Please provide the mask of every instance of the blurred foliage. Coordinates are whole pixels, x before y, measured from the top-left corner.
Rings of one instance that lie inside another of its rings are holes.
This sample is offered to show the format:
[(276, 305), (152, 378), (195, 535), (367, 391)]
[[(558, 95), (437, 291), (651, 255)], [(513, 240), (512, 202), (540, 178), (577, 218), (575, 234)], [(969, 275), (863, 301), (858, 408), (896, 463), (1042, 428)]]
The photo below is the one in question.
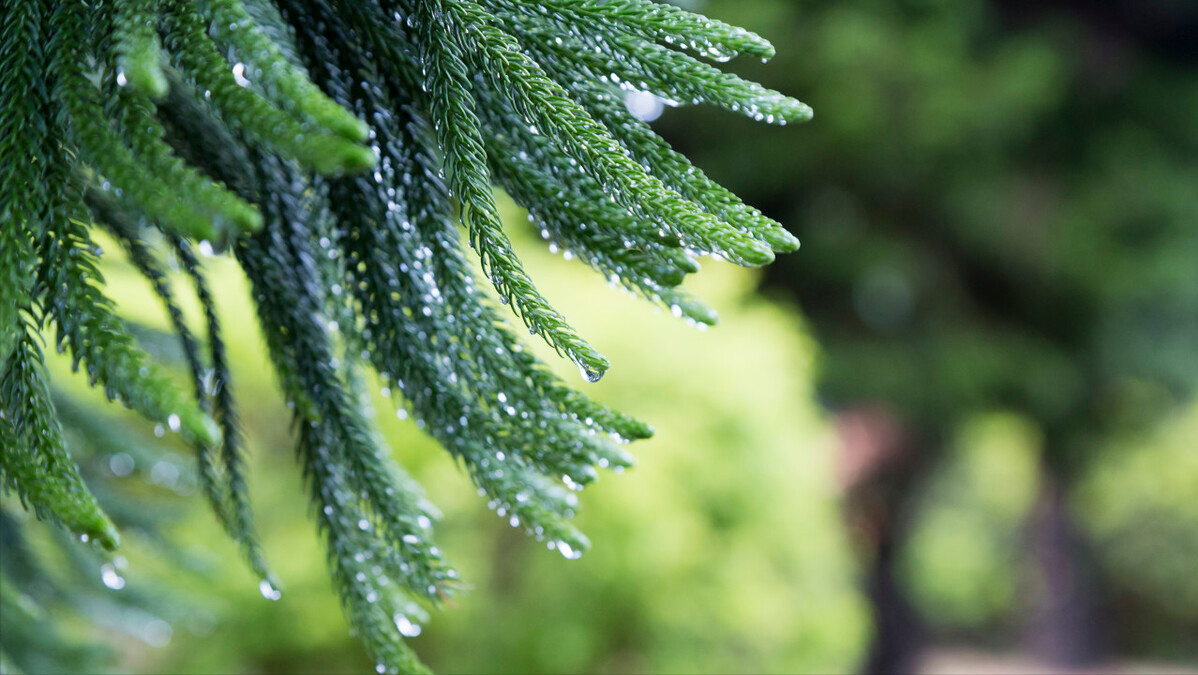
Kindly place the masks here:
[[(918, 503), (914, 530), (904, 552), (900, 570), (921, 616), (942, 634), (992, 647), (1000, 644), (1027, 603), (1029, 590), (1026, 522), (1032, 510), (1041, 477), (1037, 464), (1043, 439), (1027, 419), (1007, 414), (990, 414), (968, 421), (948, 446), (946, 461), (939, 466)], [(1180, 659), (1195, 659), (1193, 644), (1184, 637), (1198, 628), (1198, 581), (1192, 572), (1198, 555), (1198, 454), (1193, 450), (1198, 433), (1198, 405), (1154, 430), (1105, 441), (1072, 491), (1072, 511), (1096, 549), (1104, 585), (1114, 592), (1106, 604), (1108, 631), (1139, 652)]]
[(939, 468), (922, 497), (921, 512), (900, 566), (921, 613), (936, 627), (984, 629), (1009, 620), (1020, 587), (1019, 555), (1023, 524), (1034, 506), (1038, 490), (1040, 441), (1036, 429), (1025, 420), (1011, 415), (987, 415), (967, 422), (950, 444), (947, 461)]
[(689, 110), (663, 118), (663, 132), (720, 180), (793, 228), (804, 242), (802, 254), (784, 258), (769, 273), (774, 284), (797, 294), (827, 355), (819, 389), (831, 403), (882, 400), (922, 428), (946, 429), (982, 410), (1000, 406), (1029, 415), (1056, 441), (1048, 452), (1077, 454), (1073, 437), (1146, 423), (1192, 393), (1198, 379), (1198, 174), (1198, 71), (1096, 33), (1069, 14), (1013, 26), (1001, 3), (935, 1), (790, 2), (781, 0), (711, 0), (703, 9), (720, 18), (772, 27), (765, 36), (788, 46), (768, 70), (745, 64), (743, 70), (785, 90), (802, 90), (822, 116), (801, 136), (743, 125), (729, 131), (710, 124), (711, 111)]
[(1105, 553), (1102, 562), (1113, 583), (1141, 603), (1147, 602), (1166, 611), (1168, 618), (1184, 620), (1198, 629), (1198, 577), (1193, 573), (1198, 556), (1198, 452), (1194, 452), (1198, 433), (1198, 408), (1151, 433), (1116, 440), (1076, 489), (1077, 514)]
[[(657, 125), (671, 142), (722, 183), (786, 224), (804, 241), (800, 255), (781, 258), (767, 273), (766, 291), (796, 298), (822, 350), (816, 391), (832, 408), (881, 403), (906, 420), (925, 451), (907, 469), (931, 474), (908, 482), (906, 501), (916, 516), (902, 566), (912, 598), (933, 626), (969, 632), (1014, 622), (1027, 605), (1018, 595), (1026, 538), (1016, 514), (987, 505), (987, 488), (1025, 495), (1044, 475), (1026, 470), (1029, 458), (1042, 459), (1060, 481), (1081, 483), (1072, 506), (1106, 575), (1097, 591), (1111, 633), (1106, 649), (1195, 656), (1191, 627), (1198, 614), (1186, 600), (1194, 583), (1177, 570), (1191, 568), (1198, 497), (1189, 489), (1198, 433), (1183, 421), (1169, 443), (1150, 431), (1187, 410), (1198, 382), (1198, 88), (1192, 40), (1175, 40), (1198, 26), (1192, 3), (977, 0), (828, 1), (708, 0), (701, 9), (719, 19), (765, 26), (763, 36), (785, 47), (768, 69), (746, 62), (739, 70), (781, 91), (801, 91), (820, 114), (804, 135), (766, 129), (716, 127), (711, 110), (669, 111)], [(978, 423), (996, 409), (1021, 420), (1011, 429), (989, 428), (990, 461), (965, 449)]]

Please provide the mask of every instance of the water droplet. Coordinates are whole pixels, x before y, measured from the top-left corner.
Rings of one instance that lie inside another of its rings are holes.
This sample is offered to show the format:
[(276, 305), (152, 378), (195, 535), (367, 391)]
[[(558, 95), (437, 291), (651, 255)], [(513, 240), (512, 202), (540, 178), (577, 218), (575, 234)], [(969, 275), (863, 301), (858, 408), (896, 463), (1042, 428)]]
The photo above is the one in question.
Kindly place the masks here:
[(127, 453), (121, 452), (111, 456), (109, 460), (109, 467), (111, 472), (118, 477), (122, 477), (130, 475), (135, 467), (135, 460)]
[(557, 550), (567, 559), (574, 560), (581, 558), (582, 554), (582, 550), (576, 550), (570, 546), (566, 541), (557, 541)]
[(281, 597), (281, 593), (269, 580), (264, 579), (259, 582), (259, 590), (262, 596), (268, 600), (273, 601), (278, 601)]
[(246, 68), (245, 64), (240, 62), (233, 65), (232, 72), (236, 84), (242, 87), (246, 87), (250, 85), (250, 80), (245, 75)]
[(156, 484), (171, 486), (175, 484), (179, 477), (179, 467), (173, 463), (165, 460), (160, 460), (151, 467), (149, 479), (151, 483)]
[(401, 634), (406, 637), (414, 637), (419, 636), (422, 632), (422, 627), (418, 624), (411, 622), (408, 617), (402, 614), (395, 614), (394, 619), (397, 628)]
[(581, 376), (589, 382), (593, 383), (598, 381), (602, 378), (603, 374), (602, 372), (588, 368), (584, 365), (580, 364), (578, 365)]
[(101, 579), (104, 585), (109, 588), (115, 590), (121, 590), (126, 584), (125, 579), (118, 574), (114, 565), (110, 563), (106, 563), (101, 566)]
[(161, 648), (170, 643), (173, 633), (172, 627), (166, 621), (156, 618), (146, 623), (146, 624), (141, 632), (140, 637), (145, 643), (153, 647)]

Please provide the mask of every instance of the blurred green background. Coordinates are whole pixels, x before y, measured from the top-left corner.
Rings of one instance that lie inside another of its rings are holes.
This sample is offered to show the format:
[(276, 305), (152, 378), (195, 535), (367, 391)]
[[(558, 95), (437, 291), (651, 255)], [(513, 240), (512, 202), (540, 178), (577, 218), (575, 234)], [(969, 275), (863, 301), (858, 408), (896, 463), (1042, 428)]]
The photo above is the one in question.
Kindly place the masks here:
[[(1084, 668), (1101, 673), (1198, 669), (1198, 324), (1198, 8), (1187, 0), (1107, 3), (956, 0), (711, 0), (684, 4), (763, 33), (780, 52), (769, 65), (733, 62), (730, 68), (813, 104), (818, 117), (806, 127), (768, 128), (710, 110), (666, 110), (655, 126), (714, 177), (798, 233), (805, 248), (759, 274), (708, 262), (692, 288), (721, 312), (722, 325), (702, 333), (626, 295), (578, 264), (548, 253), (529, 231), (517, 241), (543, 291), (615, 365), (601, 384), (586, 385), (571, 366), (541, 351), (569, 382), (657, 427), (657, 438), (633, 447), (639, 467), (587, 489), (579, 521), (595, 549), (573, 562), (520, 535), (487, 510), (456, 466), (379, 392), (374, 409), (394, 452), (444, 512), (438, 538), (473, 590), (431, 618), (413, 644), (434, 670), (445, 673), (1022, 672)], [(266, 550), (285, 585), (282, 600), (268, 603), (188, 480), (186, 452), (88, 456), (91, 474), (125, 489), (173, 488), (165, 527), (188, 567), (182, 574), (153, 537), (133, 532), (115, 568), (98, 568), (95, 612), (67, 628), (106, 645), (115, 672), (250, 673), (359, 673), (373, 670), (341, 616), (292, 457), (289, 416), (277, 392), (238, 270), (228, 260), (209, 258), (229, 334), (238, 396), (253, 455), (252, 492)], [(144, 283), (111, 252), (105, 272), (126, 317), (165, 330), (166, 317)], [(119, 610), (105, 600), (137, 592), (157, 599), (155, 612)], [(524, 216), (509, 203), (507, 222), (523, 231)], [(147, 447), (171, 444), (144, 428)], [(71, 396), (96, 401), (81, 385)]]

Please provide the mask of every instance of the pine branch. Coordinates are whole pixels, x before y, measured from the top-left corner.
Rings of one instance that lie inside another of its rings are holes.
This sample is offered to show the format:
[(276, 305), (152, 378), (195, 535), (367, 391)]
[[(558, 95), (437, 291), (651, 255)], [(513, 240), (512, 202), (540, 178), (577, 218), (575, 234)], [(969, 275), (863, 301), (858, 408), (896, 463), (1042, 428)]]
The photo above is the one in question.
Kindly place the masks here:
[(43, 56), (39, 48), (39, 14), (34, 3), (20, 3), (0, 16), (0, 147), (4, 157), (0, 164), (0, 237), (0, 368), (4, 367), (25, 330), (19, 315), (21, 308), (27, 305), (36, 269), (35, 243), (41, 232), (41, 219), (45, 214), (50, 197), (44, 180), (45, 160), (39, 157), (46, 149), (51, 125), (41, 120), (46, 102), (44, 87), (37, 77)]
[[(232, 391), (232, 379), (220, 323), (216, 311), (215, 302), (199, 263), (186, 242), (176, 239), (171, 243), (185, 271), (192, 279), (205, 317), (211, 364), (210, 378), (204, 377), (204, 393), (211, 397), (213, 414), (222, 432), (220, 452), (227, 496), (221, 499), (223, 509), (218, 506), (217, 513), (226, 529), (240, 544), (252, 569), (274, 589), (280, 585), (267, 564), (255, 531), (245, 475), (242, 438)], [(201, 451), (208, 454), (211, 446), (202, 446)]]
[[(215, 301), (195, 250), (231, 250), (249, 278), (260, 325), (282, 390), (293, 410), (298, 453), (346, 613), (383, 673), (424, 669), (404, 641), (459, 584), (433, 539), (434, 509), (415, 482), (391, 461), (370, 419), (365, 369), (373, 369), (415, 422), (454, 456), (500, 517), (573, 559), (590, 544), (573, 525), (581, 489), (606, 470), (632, 466), (625, 443), (653, 435), (651, 427), (577, 393), (529, 352), (480, 284), (488, 282), (528, 328), (596, 381), (610, 365), (541, 295), (513, 247), (492, 191), (502, 187), (523, 207), (542, 234), (606, 278), (694, 323), (713, 324), (715, 313), (679, 287), (705, 254), (753, 267), (798, 246), (785, 230), (707, 178), (625, 108), (620, 89), (634, 87), (682, 104), (709, 103), (775, 124), (809, 119), (809, 107), (709, 65), (738, 56), (770, 59), (775, 48), (756, 34), (649, 0), (74, 0), (13, 0), (0, 19), (0, 364), (4, 387), (0, 424), (5, 482), (39, 513), (113, 546), (116, 536), (64, 447), (36, 341), (53, 323), (57, 346), (111, 398), (180, 433), (196, 450), (200, 485), (227, 533), (237, 540), (269, 599), (280, 595), (254, 534), (230, 369)], [(163, 303), (190, 372), (191, 392), (185, 395), (141, 350), (106, 296), (93, 227), (110, 230)], [(191, 332), (160, 259), (173, 255), (191, 281), (206, 323), (206, 340)], [(457, 226), (461, 223), (485, 274), (477, 280)], [(68, 411), (62, 417), (95, 430), (95, 423)]]
[(14, 490), (25, 504), (33, 507), (40, 517), (52, 517), (84, 538), (93, 538), (105, 548), (114, 549), (120, 544), (116, 528), (100, 508), (80, 477), (77, 468), (68, 453), (49, 393), (42, 355), (32, 336), (26, 333), (18, 341), (0, 378), (0, 446), (5, 449), (0, 455), (0, 474), (7, 489)]
[(546, 0), (536, 3), (519, 2), (515, 0), (484, 0), (483, 4), (500, 15), (530, 17), (548, 23), (581, 29), (595, 35), (621, 32), (689, 51), (696, 55), (718, 61), (726, 61), (742, 55), (759, 57), (764, 60), (772, 59), (776, 50), (767, 40), (749, 31), (675, 7), (646, 0)]
[(116, 0), (116, 24), (115, 33), (117, 64), (120, 74), (131, 89), (157, 99), (165, 95), (168, 89), (168, 85), (161, 61), (162, 44), (157, 31), (158, 15), (158, 3), (154, 0)]

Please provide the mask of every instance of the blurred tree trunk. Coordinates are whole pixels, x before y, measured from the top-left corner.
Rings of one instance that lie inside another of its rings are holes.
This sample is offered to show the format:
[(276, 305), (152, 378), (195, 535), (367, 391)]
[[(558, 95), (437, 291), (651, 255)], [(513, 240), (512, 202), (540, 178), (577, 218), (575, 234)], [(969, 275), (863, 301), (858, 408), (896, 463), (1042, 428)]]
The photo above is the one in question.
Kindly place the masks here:
[(868, 576), (866, 590), (873, 609), (875, 633), (862, 672), (872, 675), (896, 675), (916, 672), (925, 646), (925, 632), (917, 613), (903, 592), (896, 577), (896, 564), (903, 540), (893, 528), (889, 528), (880, 542)]
[(940, 454), (939, 444), (915, 434), (893, 414), (882, 408), (864, 406), (843, 412), (836, 418), (843, 449), (840, 477), (847, 499), (847, 519), (857, 538), (860, 556), (867, 561), (866, 592), (872, 606), (874, 634), (862, 671), (871, 674), (912, 673), (918, 667), (926, 642), (926, 629), (902, 587), (898, 574), (899, 559), (910, 531), (912, 516), (927, 469)]
[(1092, 665), (1102, 657), (1099, 635), (1101, 626), (1099, 590), (1091, 574), (1093, 559), (1073, 520), (1067, 501), (1068, 485), (1062, 471), (1049, 466), (1044, 473), (1039, 502), (1029, 521), (1028, 541), (1031, 559), (1023, 637), (1026, 648), (1040, 659), (1056, 667), (1079, 668)]

